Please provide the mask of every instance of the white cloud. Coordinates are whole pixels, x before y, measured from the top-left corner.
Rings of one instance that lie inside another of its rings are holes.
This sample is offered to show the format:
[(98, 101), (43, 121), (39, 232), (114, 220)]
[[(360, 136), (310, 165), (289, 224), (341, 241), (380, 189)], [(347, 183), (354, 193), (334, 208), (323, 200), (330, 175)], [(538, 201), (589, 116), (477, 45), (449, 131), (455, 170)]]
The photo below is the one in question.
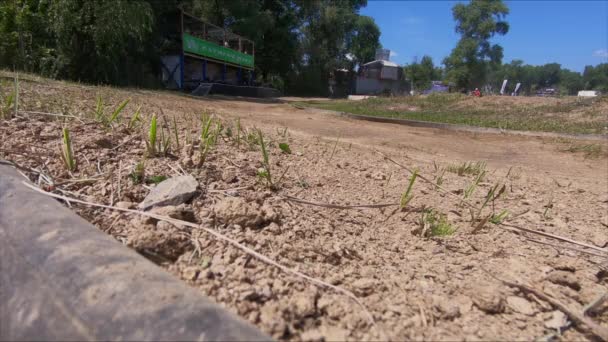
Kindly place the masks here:
[(399, 54), (396, 52), (391, 50), (390, 52), (390, 56), (391, 58), (393, 57), (397, 57)]
[(608, 58), (608, 49), (599, 49), (595, 51), (593, 53), (594, 58), (595, 57)]

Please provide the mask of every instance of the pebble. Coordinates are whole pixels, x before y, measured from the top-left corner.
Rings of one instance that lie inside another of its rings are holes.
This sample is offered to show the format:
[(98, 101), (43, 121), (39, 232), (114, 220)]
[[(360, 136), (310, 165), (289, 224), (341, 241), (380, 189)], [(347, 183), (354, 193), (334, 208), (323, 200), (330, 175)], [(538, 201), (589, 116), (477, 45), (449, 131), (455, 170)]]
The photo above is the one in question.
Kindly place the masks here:
[(505, 301), (502, 295), (495, 290), (497, 290), (494, 286), (490, 285), (480, 285), (472, 289), (471, 293), (471, 297), (474, 304), (481, 310), (487, 313), (492, 314), (496, 314), (504, 312), (505, 306)]
[(577, 278), (573, 273), (565, 271), (554, 271), (548, 275), (547, 280), (555, 284), (569, 287), (577, 291), (581, 290), (581, 286)]
[(120, 201), (122, 202), (117, 202), (115, 205), (116, 207), (124, 209), (131, 209), (135, 208), (135, 203), (124, 201)]
[(544, 322), (545, 327), (551, 329), (559, 329), (565, 326), (567, 322), (567, 317), (563, 312), (556, 310), (551, 313), (552, 315), (550, 319)]
[(530, 316), (534, 315), (536, 311), (532, 303), (525, 299), (521, 297), (515, 296), (510, 296), (506, 298), (506, 302), (508, 307), (515, 312), (523, 314)]

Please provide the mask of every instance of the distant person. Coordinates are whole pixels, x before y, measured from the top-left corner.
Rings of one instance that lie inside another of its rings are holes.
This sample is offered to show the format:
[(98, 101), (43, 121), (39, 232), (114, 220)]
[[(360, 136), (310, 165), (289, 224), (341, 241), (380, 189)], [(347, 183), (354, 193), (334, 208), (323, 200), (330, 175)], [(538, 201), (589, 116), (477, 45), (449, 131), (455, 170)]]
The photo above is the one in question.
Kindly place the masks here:
[(481, 97), (482, 95), (479, 89), (477, 88), (475, 88), (475, 89), (472, 93), (473, 96), (476, 97)]

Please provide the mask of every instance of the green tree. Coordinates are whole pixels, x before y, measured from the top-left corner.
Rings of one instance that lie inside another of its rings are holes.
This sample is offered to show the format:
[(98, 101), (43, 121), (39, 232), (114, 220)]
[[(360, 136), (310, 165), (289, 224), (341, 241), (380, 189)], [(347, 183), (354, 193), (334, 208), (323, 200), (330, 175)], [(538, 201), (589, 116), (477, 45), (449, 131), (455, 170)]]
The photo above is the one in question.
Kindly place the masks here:
[(148, 44), (153, 23), (153, 12), (148, 2), (139, 0), (115, 0), (93, 1), (67, 0), (57, 0), (51, 1), (49, 27), (55, 38), (56, 50), (56, 67), (61, 77), (74, 78), (91, 82), (101, 82), (119, 84), (127, 84), (133, 73), (141, 70), (141, 60), (145, 58), (145, 48)]
[(599, 90), (604, 93), (608, 93), (608, 63), (603, 63), (594, 67), (592, 66), (586, 66), (584, 70), (583, 75), (584, 89), (589, 90)]
[(483, 85), (486, 80), (486, 75), (490, 69), (500, 66), (504, 51), (500, 45), (490, 43), (490, 39), (496, 35), (505, 35), (509, 29), (509, 25), (504, 19), (509, 12), (508, 6), (501, 0), (473, 0), (468, 4), (456, 4), (453, 8), (453, 17), (457, 23), (455, 31), (461, 35), (459, 42), (448, 57), (444, 61), (448, 80), (455, 83), (458, 87), (467, 89), (471, 87)]
[(359, 16), (356, 21), (354, 30), (351, 32), (349, 40), (348, 49), (353, 56), (353, 60), (354, 64), (360, 66), (374, 59), (376, 50), (381, 47), (379, 42), (380, 34), (380, 30), (373, 18), (366, 16)]
[(431, 57), (426, 55), (425, 54), (419, 62), (413, 63), (405, 67), (405, 73), (407, 78), (413, 81), (414, 89), (418, 91), (422, 91), (430, 88), (432, 80), (439, 80), (441, 77), (441, 70), (435, 67)]
[(560, 78), (559, 88), (561, 93), (567, 95), (576, 95), (578, 91), (584, 88), (583, 78), (581, 74), (577, 72), (571, 71), (567, 69), (561, 69), (559, 78)]
[(49, 1), (39, 0), (7, 0), (0, 2), (0, 66), (28, 71), (40, 71), (41, 66), (48, 62), (49, 58), (52, 58), (54, 51), (52, 38), (47, 29), (48, 21), (48, 17), (47, 13), (49, 5)]

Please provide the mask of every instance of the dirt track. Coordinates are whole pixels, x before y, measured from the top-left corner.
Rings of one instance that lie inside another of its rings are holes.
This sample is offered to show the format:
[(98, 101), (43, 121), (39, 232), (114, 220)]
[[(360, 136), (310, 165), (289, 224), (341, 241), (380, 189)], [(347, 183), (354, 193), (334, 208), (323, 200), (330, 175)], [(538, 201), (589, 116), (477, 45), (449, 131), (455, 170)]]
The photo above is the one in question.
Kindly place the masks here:
[[(377, 148), (395, 151), (405, 154), (418, 161), (428, 163), (443, 161), (460, 161), (485, 160), (493, 168), (521, 167), (528, 172), (545, 177), (552, 177), (559, 181), (563, 178), (576, 179), (586, 186), (608, 192), (608, 162), (607, 158), (591, 159), (571, 153), (560, 151), (565, 145), (550, 138), (534, 138), (509, 135), (481, 134), (448, 131), (439, 129), (410, 127), (392, 124), (368, 122), (341, 117), (323, 110), (309, 109), (300, 110), (288, 104), (273, 104), (219, 99), (211, 102), (213, 108), (227, 116), (245, 118), (251, 125), (277, 127), (288, 127), (290, 131), (298, 132), (329, 139), (340, 137), (340, 141), (356, 144), (369, 149)], [(608, 142), (598, 142), (608, 148)]]

